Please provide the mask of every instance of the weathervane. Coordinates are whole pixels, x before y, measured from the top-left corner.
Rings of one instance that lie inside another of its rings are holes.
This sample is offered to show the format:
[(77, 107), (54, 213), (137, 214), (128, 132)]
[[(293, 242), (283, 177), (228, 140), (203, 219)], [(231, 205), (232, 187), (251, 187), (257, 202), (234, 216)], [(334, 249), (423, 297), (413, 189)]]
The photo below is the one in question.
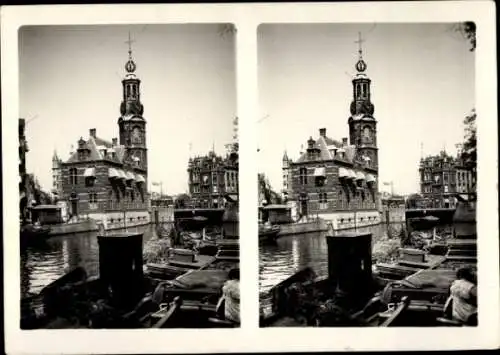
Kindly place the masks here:
[(354, 42), (357, 43), (358, 43), (358, 52), (361, 59), (362, 57), (362, 43), (366, 41), (367, 40), (362, 39), (362, 37), (361, 32), (358, 32), (358, 40)]
[(129, 59), (132, 59), (132, 43), (133, 43), (136, 41), (131, 39), (131, 34), (129, 30), (128, 35), (128, 40), (124, 42), (127, 43), (129, 48), (128, 52), (129, 54)]

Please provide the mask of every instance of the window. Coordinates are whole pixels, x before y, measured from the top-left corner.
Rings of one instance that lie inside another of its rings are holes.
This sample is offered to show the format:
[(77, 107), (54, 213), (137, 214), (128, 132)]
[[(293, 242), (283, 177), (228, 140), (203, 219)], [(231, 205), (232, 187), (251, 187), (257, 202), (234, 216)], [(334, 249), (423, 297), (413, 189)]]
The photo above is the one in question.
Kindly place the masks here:
[(70, 184), (75, 185), (79, 184), (78, 183), (78, 179), (77, 170), (76, 168), (71, 168), (69, 172), (69, 174)]
[(300, 168), (299, 171), (299, 176), (300, 184), (302, 185), (306, 185), (307, 183), (307, 168)]
[(90, 176), (88, 177), (83, 178), (85, 179), (85, 185), (86, 187), (90, 187), (94, 186), (95, 178), (96, 177)]
[(325, 184), (325, 180), (327, 179), (323, 176), (316, 176), (315, 179), (315, 186), (318, 187), (323, 187)]
[(319, 193), (319, 209), (323, 210), (328, 208), (328, 204), (327, 193)]
[(98, 206), (97, 193), (93, 192), (89, 192), (89, 209), (93, 210), (98, 208)]
[(449, 188), (448, 185), (445, 185), (444, 188), (444, 192), (447, 193), (449, 192)]

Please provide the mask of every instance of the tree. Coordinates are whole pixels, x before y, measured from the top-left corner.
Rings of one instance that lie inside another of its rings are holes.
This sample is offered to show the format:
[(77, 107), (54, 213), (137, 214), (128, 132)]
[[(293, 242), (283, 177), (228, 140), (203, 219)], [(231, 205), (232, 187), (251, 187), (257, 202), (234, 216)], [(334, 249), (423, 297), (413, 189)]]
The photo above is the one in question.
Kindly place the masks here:
[(476, 26), (474, 22), (468, 21), (470, 22), (463, 22), (458, 24), (454, 26), (455, 31), (459, 32), (469, 43), (470, 45), (470, 50), (471, 52), (475, 51), (476, 47)]
[[(477, 128), (476, 123), (477, 115), (474, 109), (470, 114), (466, 116), (463, 122), (465, 127), (465, 131), (463, 149), (462, 148), (461, 158), (465, 167), (471, 171), (473, 183), (476, 181), (477, 173)], [(473, 186), (473, 192), (475, 189), (475, 183)]]
[(191, 201), (191, 197), (187, 194), (184, 193), (179, 195), (175, 198), (174, 206), (175, 204), (175, 208), (180, 208), (178, 209), (186, 208), (190, 205)]
[(267, 204), (279, 204), (283, 203), (281, 196), (273, 190), (267, 178), (264, 173), (259, 173), (258, 176), (258, 183), (259, 189), (263, 194), (267, 202)]

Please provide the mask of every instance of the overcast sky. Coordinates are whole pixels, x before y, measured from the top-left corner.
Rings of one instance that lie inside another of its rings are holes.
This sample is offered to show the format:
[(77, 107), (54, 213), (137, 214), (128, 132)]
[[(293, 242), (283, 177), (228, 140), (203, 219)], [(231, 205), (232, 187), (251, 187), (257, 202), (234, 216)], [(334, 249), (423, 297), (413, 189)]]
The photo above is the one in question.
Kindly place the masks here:
[(98, 137), (110, 140), (119, 135), (117, 122), (122, 94), (121, 81), (125, 74), (124, 66), (128, 58), (126, 41), (130, 30), (133, 41), (133, 56), (137, 66), (136, 74), (141, 80), (141, 98), (147, 123), (147, 136), (149, 171), (149, 181), (162, 181), (164, 193), (179, 193), (187, 190), (187, 164), (191, 150), (191, 155), (207, 153), (215, 145), (216, 152), (225, 153), (224, 145), (231, 142), (233, 133), (232, 123), (236, 113), (235, 36), (222, 30), (225, 25), (211, 24), (189, 24), (183, 25), (91, 26), (63, 26), (23, 27), (20, 31), (20, 116), (28, 120), (26, 135), (30, 151), (27, 155), (27, 169), (38, 177), (43, 187), (50, 189), (52, 185), (52, 156), (55, 148), (62, 159), (67, 159), (71, 145), (77, 146), (77, 140), (82, 136), (87, 139), (90, 128), (96, 128)]
[[(301, 145), (307, 146), (308, 136), (318, 137), (319, 128), (327, 128), (327, 135), (335, 139), (348, 137), (349, 106), (352, 99), (352, 79), (358, 54), (358, 32), (362, 31), (364, 59), (367, 64), (367, 74), (372, 80), (371, 90), (378, 127), (379, 171), (380, 181), (394, 181), (394, 189), (398, 194), (418, 191), (418, 163), (421, 156), (421, 143), (425, 154), (437, 153), (445, 147), (449, 153), (456, 153), (455, 144), (463, 141), (463, 119), (475, 106), (474, 52), (469, 51), (469, 43), (453, 29), (453, 24), (297, 24), (288, 25), (275, 24), (259, 26), (258, 43), (260, 115), (259, 132), (259, 170), (267, 174), (274, 188), (282, 189), (282, 157), (285, 149), (291, 159), (297, 159)], [(380, 189), (389, 189), (381, 185)]]

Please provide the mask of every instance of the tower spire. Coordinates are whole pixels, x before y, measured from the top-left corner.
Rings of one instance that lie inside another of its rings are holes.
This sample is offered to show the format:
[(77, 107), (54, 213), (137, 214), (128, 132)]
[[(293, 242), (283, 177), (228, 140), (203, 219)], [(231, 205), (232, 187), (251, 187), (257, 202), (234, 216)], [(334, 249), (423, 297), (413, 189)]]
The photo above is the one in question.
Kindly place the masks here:
[(363, 55), (362, 57), (363, 52), (362, 47), (362, 43), (366, 41), (362, 38), (361, 32), (358, 32), (358, 40), (353, 42), (358, 43), (358, 52), (359, 56), (358, 60), (356, 64), (356, 70), (360, 73), (364, 72), (366, 70), (367, 66), (363, 59)]
[(362, 40), (362, 36), (361, 32), (358, 32), (358, 40), (354, 42), (357, 43), (358, 43), (358, 47), (359, 59), (362, 59), (362, 43), (366, 41), (363, 38)]
[(127, 72), (129, 75), (134, 73), (136, 69), (136, 65), (132, 58), (132, 43), (136, 41), (134, 40), (132, 40), (130, 30), (128, 33), (128, 40), (124, 42), (128, 44), (128, 60), (125, 66), (125, 68)]
[(128, 40), (124, 42), (128, 44), (128, 48), (129, 60), (132, 60), (132, 43), (136, 41), (131, 39), (131, 34), (129, 30), (128, 35)]

